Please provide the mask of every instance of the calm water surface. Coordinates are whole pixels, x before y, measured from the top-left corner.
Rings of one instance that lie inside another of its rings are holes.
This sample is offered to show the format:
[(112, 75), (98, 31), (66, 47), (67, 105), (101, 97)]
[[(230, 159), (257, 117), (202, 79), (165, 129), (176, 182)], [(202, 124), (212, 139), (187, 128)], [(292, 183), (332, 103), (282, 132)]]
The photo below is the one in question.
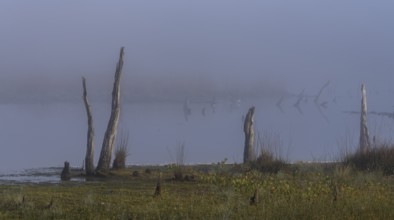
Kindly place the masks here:
[[(358, 143), (359, 115), (342, 113), (344, 111), (359, 111), (360, 97), (345, 97), (327, 100), (327, 108), (318, 108), (312, 99), (305, 99), (301, 102), (299, 110), (292, 105), (297, 101), (297, 97), (284, 99), (281, 110), (275, 105), (278, 100), (243, 100), (234, 104), (225, 100), (217, 102), (214, 112), (209, 104), (190, 102), (192, 112), (187, 121), (184, 117), (182, 103), (162, 104), (157, 103), (145, 104), (139, 103), (122, 105), (120, 129), (129, 132), (129, 151), (128, 164), (159, 164), (176, 162), (176, 148), (180, 143), (185, 143), (185, 162), (190, 163), (209, 163), (222, 161), (225, 157), (230, 162), (242, 162), (244, 136), (242, 119), (251, 105), (256, 105), (255, 122), (255, 130), (262, 135), (268, 133), (280, 136), (281, 146), (279, 153), (290, 161), (331, 160), (338, 159), (347, 139), (354, 145)], [(43, 167), (61, 167), (64, 161), (68, 160), (74, 168), (82, 166), (86, 148), (87, 119), (83, 103), (75, 104), (0, 104), (0, 138), (1, 144), (0, 171), (4, 172)], [(95, 149), (96, 163), (101, 149), (101, 145), (110, 112), (110, 104), (92, 103), (95, 131)], [(369, 115), (369, 124), (371, 136), (376, 135), (378, 140), (390, 140), (393, 136), (394, 120), (383, 116)], [(392, 104), (383, 102), (389, 98), (369, 95), (369, 111), (393, 111)], [(205, 115), (202, 114), (205, 107)]]

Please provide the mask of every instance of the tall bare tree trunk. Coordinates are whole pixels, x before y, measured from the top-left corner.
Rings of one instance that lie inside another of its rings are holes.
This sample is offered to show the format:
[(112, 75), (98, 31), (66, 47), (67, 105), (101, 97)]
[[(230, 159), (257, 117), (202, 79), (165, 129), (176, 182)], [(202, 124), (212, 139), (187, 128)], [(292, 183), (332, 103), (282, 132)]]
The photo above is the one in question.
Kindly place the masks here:
[(96, 169), (97, 173), (105, 174), (109, 172), (111, 159), (118, 126), (120, 111), (120, 80), (122, 72), (123, 62), (124, 50), (123, 46), (120, 51), (119, 61), (118, 61), (116, 69), (112, 95), (112, 105), (111, 114), (105, 134), (99, 160), (98, 165)]
[(361, 89), (362, 95), (361, 106), (360, 133), (360, 140), (359, 144), (360, 150), (362, 153), (365, 153), (368, 149), (370, 147), (370, 143), (367, 125), (367, 106), (366, 91), (365, 86), (366, 85), (362, 84)]
[(83, 98), (87, 114), (88, 120), (87, 144), (87, 149), (85, 159), (85, 163), (86, 175), (90, 176), (95, 174), (94, 165), (94, 131), (92, 113), (87, 97), (86, 80), (83, 76), (82, 78), (83, 90)]
[(244, 155), (243, 162), (246, 163), (247, 163), (253, 160), (254, 148), (253, 150), (254, 144), (254, 133), (253, 120), (255, 109), (255, 107), (254, 106), (249, 109), (244, 121), (245, 144), (244, 149)]

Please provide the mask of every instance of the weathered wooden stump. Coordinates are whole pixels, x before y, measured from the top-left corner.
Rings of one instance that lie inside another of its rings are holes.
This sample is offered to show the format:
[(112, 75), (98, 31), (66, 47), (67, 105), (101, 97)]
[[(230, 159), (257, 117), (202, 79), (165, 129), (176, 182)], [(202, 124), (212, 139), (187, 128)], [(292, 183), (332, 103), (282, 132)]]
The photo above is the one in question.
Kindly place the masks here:
[(154, 195), (154, 197), (160, 197), (161, 195), (161, 183), (162, 173), (160, 173), (159, 176), (155, 190)]
[(253, 195), (250, 199), (250, 205), (256, 205), (259, 201), (259, 194), (258, 189), (256, 189)]
[(161, 185), (160, 181), (158, 181), (155, 189), (154, 197), (160, 197), (161, 195)]
[(61, 180), (65, 180), (64, 181), (72, 179), (71, 178), (71, 172), (69, 164), (69, 162), (65, 161), (64, 163), (64, 167), (61, 174)]
[(366, 153), (368, 149), (369, 149), (371, 144), (370, 143), (368, 130), (367, 123), (367, 102), (365, 85), (363, 84), (362, 83), (361, 89), (362, 97), (361, 104), (361, 108), (360, 127), (360, 135), (359, 148), (361, 152), (362, 153)]
[(245, 118), (244, 125), (245, 142), (244, 149), (244, 155), (243, 162), (246, 163), (247, 163), (253, 160), (254, 154), (254, 148), (253, 150), (254, 144), (254, 133), (253, 120), (255, 109), (255, 107), (254, 106), (249, 109), (247, 114)]

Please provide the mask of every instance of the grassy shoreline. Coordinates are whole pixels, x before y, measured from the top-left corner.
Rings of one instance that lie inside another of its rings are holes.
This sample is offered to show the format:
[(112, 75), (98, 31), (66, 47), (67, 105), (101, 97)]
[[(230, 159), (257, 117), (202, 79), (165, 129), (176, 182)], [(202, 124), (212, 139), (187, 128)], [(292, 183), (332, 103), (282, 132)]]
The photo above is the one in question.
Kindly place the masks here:
[[(311, 164), (297, 163), (275, 174), (257, 172), (241, 165), (219, 163), (210, 165), (182, 166), (182, 173), (194, 177), (188, 181), (174, 181), (174, 172), (180, 167), (172, 166), (135, 166), (119, 171), (114, 171), (107, 177), (84, 182), (67, 181), (56, 184), (34, 184), (0, 185), (0, 219), (339, 219), (394, 219), (394, 176), (384, 176), (382, 172), (361, 172), (346, 166), (335, 164)], [(153, 196), (159, 174), (162, 173), (162, 194), (159, 198)], [(250, 198), (257, 189), (259, 193), (259, 201), (254, 205), (250, 205)], [(138, 171), (138, 175), (133, 175), (134, 171)]]

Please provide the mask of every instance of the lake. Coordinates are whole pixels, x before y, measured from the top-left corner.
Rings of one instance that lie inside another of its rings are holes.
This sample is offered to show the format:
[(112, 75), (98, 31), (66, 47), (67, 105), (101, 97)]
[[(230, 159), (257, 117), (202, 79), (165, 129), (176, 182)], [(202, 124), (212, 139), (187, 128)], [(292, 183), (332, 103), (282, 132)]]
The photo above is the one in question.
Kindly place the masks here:
[[(185, 120), (182, 103), (125, 103), (121, 105), (120, 128), (119, 133), (129, 132), (129, 151), (128, 164), (162, 164), (176, 162), (176, 148), (183, 143), (185, 147), (184, 162), (189, 163), (217, 163), (227, 158), (229, 163), (242, 163), (244, 137), (243, 130), (243, 117), (251, 105), (256, 106), (255, 119), (255, 130), (261, 137), (268, 136), (280, 146), (274, 151), (290, 161), (338, 160), (345, 147), (357, 146), (359, 127), (359, 114), (348, 114), (343, 111), (360, 111), (360, 97), (349, 95), (326, 100), (324, 105), (316, 105), (311, 98), (303, 98), (298, 109), (293, 106), (298, 98), (289, 96), (281, 103), (281, 110), (277, 105), (278, 99), (260, 99), (231, 101), (227, 100), (218, 100), (214, 109), (207, 103), (190, 103), (191, 115)], [(49, 167), (61, 167), (66, 159), (74, 167), (81, 167), (86, 152), (87, 118), (82, 99), (80, 103), (0, 104), (0, 138), (1, 142), (0, 171), (21, 170), (30, 168)], [(97, 163), (105, 130), (110, 112), (110, 103), (92, 102), (95, 132), (95, 163)], [(394, 121), (388, 117), (368, 114), (370, 137), (376, 136), (376, 141), (392, 140)], [(379, 112), (392, 111), (393, 105), (382, 100), (390, 100), (389, 94), (368, 94), (369, 110)]]

